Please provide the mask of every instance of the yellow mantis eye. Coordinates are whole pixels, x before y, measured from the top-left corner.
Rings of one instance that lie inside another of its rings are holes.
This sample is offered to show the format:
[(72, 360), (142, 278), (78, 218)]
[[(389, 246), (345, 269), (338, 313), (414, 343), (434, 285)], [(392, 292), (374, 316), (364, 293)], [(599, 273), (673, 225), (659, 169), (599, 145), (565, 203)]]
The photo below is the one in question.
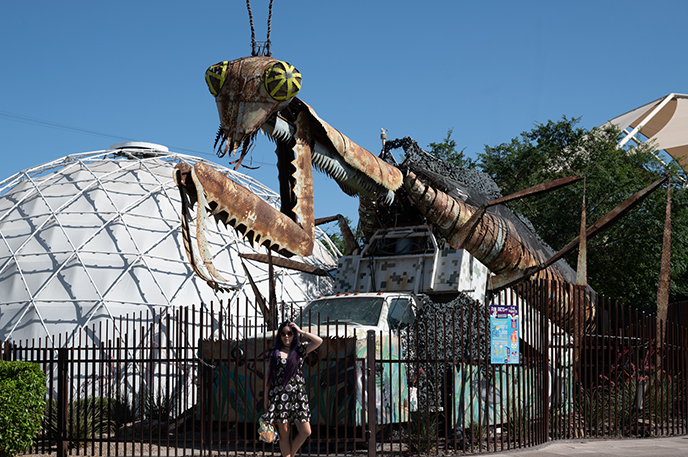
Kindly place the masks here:
[(229, 62), (227, 61), (223, 61), (211, 66), (206, 70), (205, 77), (206, 82), (210, 91), (213, 96), (217, 96), (221, 89), (225, 81), (227, 71)]
[(288, 100), (297, 95), (300, 90), (302, 78), (300, 72), (293, 66), (286, 62), (279, 61), (273, 64), (266, 70), (265, 77), (265, 87), (270, 96), (274, 99), (280, 101)]

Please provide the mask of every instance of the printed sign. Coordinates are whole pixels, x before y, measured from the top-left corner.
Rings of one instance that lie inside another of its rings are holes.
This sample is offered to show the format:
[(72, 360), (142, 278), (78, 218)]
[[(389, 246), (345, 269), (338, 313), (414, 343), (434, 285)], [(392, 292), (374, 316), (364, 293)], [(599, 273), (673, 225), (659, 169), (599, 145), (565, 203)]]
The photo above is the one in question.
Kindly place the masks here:
[(491, 364), (519, 364), (519, 342), (518, 333), (519, 325), (518, 306), (514, 305), (507, 306), (503, 305), (490, 305), (490, 312), (491, 336)]

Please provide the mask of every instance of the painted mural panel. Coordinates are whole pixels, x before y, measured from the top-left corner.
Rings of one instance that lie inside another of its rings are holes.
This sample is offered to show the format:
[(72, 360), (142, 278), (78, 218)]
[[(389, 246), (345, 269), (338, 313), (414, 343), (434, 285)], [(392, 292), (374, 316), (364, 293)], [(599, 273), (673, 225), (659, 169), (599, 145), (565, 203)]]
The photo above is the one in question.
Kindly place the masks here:
[[(304, 372), (310, 399), (311, 423), (334, 425), (360, 425), (365, 422), (363, 396), (365, 385), (363, 373), (368, 344), (359, 331), (358, 336), (325, 338), (322, 346), (307, 356)], [(212, 391), (209, 397), (213, 414), (213, 420), (255, 423), (263, 412), (263, 376), (266, 366), (265, 356), (272, 343), (272, 337), (265, 339), (252, 339), (241, 341), (201, 341), (200, 350), (202, 357), (212, 368)], [(382, 362), (376, 364), (375, 374), (376, 378), (377, 422), (383, 424), (401, 422), (408, 420), (408, 394), (405, 365), (399, 362)], [(376, 358), (397, 361), (401, 359), (401, 350), (396, 338), (386, 339), (376, 339)], [(201, 393), (199, 401), (207, 403), (208, 398)]]
[(519, 367), (508, 368), (498, 367), (494, 370), (486, 370), (482, 367), (465, 364), (456, 366), (455, 371), (453, 416), (455, 424), (459, 427), (467, 428), (474, 424), (491, 425), (502, 424), (508, 421), (508, 417), (535, 417), (534, 409), (538, 403), (542, 389), (537, 383), (535, 370)]
[(506, 424), (510, 420), (534, 419), (542, 413), (536, 409), (541, 407), (541, 398), (548, 395), (551, 407), (559, 408), (565, 412), (571, 412), (573, 405), (572, 401), (573, 385), (572, 376), (561, 376), (565, 373), (570, 375), (570, 370), (564, 369), (560, 372), (550, 372), (548, 385), (544, 385), (545, 380), (538, 374), (541, 370), (519, 366), (497, 366), (494, 370), (467, 364), (455, 366), (454, 375), (454, 388), (453, 423), (459, 427), (468, 428), (475, 424), (490, 425)]

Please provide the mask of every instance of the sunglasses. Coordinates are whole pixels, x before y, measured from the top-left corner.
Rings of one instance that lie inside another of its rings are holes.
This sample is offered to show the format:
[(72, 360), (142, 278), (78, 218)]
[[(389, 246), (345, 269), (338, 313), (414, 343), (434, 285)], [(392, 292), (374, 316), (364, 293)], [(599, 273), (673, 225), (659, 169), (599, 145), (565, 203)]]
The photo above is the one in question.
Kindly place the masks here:
[(281, 335), (284, 336), (289, 336), (289, 337), (293, 336), (293, 332), (289, 331), (285, 332), (281, 332)]

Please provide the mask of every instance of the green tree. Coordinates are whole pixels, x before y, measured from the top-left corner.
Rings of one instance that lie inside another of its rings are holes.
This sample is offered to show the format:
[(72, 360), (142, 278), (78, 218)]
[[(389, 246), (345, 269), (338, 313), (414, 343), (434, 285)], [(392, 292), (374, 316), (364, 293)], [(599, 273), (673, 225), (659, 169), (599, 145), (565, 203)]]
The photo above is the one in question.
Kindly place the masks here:
[[(536, 124), (535, 128), (506, 143), (485, 149), (479, 156), (479, 168), (493, 177), (505, 195), (551, 179), (578, 174), (586, 175), (587, 222), (589, 226), (629, 196), (657, 179), (666, 171), (649, 153), (651, 146), (645, 145), (628, 152), (617, 148), (618, 128), (608, 127), (587, 130), (576, 126), (580, 119), (563, 117), (561, 121)], [(588, 242), (588, 281), (597, 292), (624, 302), (650, 308), (655, 307), (662, 243), (667, 188), (655, 192), (617, 223)], [(540, 237), (557, 251), (579, 234), (583, 182), (537, 197), (516, 201), (510, 206), (530, 219)], [(675, 185), (672, 190), (672, 284), (670, 302), (688, 298), (688, 191)], [(567, 256), (567, 261), (575, 268), (577, 251)]]
[(465, 148), (460, 151), (456, 151), (456, 141), (450, 137), (454, 130), (450, 128), (447, 133), (447, 135), (441, 142), (437, 143), (432, 142), (427, 146), (428, 152), (438, 158), (462, 168), (475, 168), (477, 163), (477, 162), (470, 158), (464, 156)]

